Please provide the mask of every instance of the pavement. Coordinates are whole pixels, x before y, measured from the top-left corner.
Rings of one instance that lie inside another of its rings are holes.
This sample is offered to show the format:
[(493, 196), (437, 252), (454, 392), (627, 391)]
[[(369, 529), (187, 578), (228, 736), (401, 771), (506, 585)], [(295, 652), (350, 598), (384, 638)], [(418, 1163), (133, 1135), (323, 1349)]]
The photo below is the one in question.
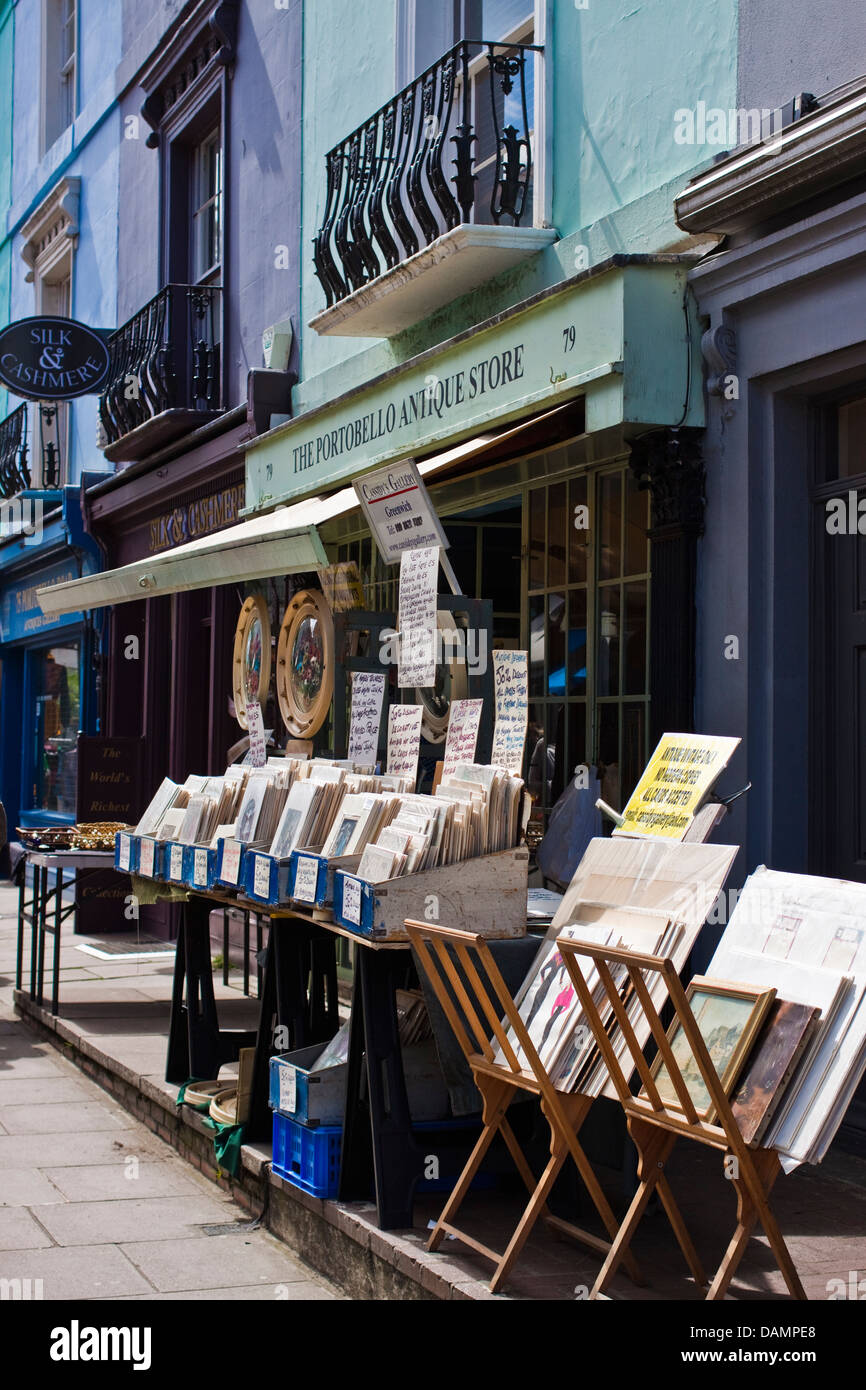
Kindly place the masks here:
[[(50, 1300), (321, 1300), (345, 1298), (342, 1292), (261, 1227), (253, 1230), (250, 1214), (178, 1156), (177, 1152), (141, 1124), (48, 1042), (40, 1039), (13, 1011), (17, 892), (0, 886), (0, 1297), (12, 1297), (3, 1281), (21, 1280), (23, 1294)], [(163, 1065), (173, 955), (163, 961), (105, 962), (81, 952), (70, 935), (62, 949), (61, 998), (71, 989), (107, 1048), (120, 1036), (127, 1044), (127, 1054), (159, 1071)], [(138, 1036), (135, 1012), (143, 1010), (160, 1031)], [(254, 1005), (233, 993), (233, 1003), (248, 1011)]]
[[(250, 1228), (250, 1219), (221, 1188), (205, 1178), (12, 1013), (17, 893), (0, 886), (0, 1278), (43, 1278), (46, 1297), (245, 1298), (329, 1298), (348, 1288), (359, 1298), (570, 1300), (584, 1298), (598, 1271), (598, 1261), (538, 1222), (501, 1295), (487, 1292), (488, 1262), (451, 1238), (434, 1254), (425, 1250), (429, 1222), (442, 1210), (443, 1196), (419, 1196), (412, 1230), (381, 1232), (371, 1203), (319, 1201), (271, 1175), (271, 1226), (284, 1240)], [(62, 939), (58, 1044), (89, 1058), (109, 1058), (114, 1071), (174, 1109), (174, 1091), (163, 1081), (174, 953), (156, 960), (98, 959), (80, 950), (84, 940), (66, 931)], [(809, 1298), (821, 1300), (866, 1278), (866, 1161), (834, 1146), (820, 1167), (804, 1166), (775, 1183), (771, 1204)], [(735, 1199), (716, 1152), (681, 1142), (667, 1163), (669, 1182), (707, 1270), (716, 1269), (735, 1227)], [(635, 1287), (623, 1273), (614, 1278), (608, 1294), (616, 1300), (700, 1299), (662, 1212), (650, 1211), (637, 1229), (632, 1248), (648, 1278), (646, 1287)], [(504, 1250), (523, 1205), (514, 1191), (481, 1191), (468, 1195), (459, 1221), (488, 1245)], [(728, 1297), (747, 1301), (784, 1299), (788, 1296), (765, 1237), (759, 1232), (749, 1244)], [(254, 1027), (258, 1006), (216, 975), (214, 986), (223, 1026)], [(616, 1213), (625, 1209), (621, 1174), (598, 1167), (598, 1175)], [(247, 1145), (244, 1164), (268, 1176), (269, 1144)], [(306, 1231), (305, 1255), (341, 1281), (339, 1289), (302, 1261), (292, 1242)], [(387, 1264), (403, 1278), (403, 1286), (375, 1282)]]

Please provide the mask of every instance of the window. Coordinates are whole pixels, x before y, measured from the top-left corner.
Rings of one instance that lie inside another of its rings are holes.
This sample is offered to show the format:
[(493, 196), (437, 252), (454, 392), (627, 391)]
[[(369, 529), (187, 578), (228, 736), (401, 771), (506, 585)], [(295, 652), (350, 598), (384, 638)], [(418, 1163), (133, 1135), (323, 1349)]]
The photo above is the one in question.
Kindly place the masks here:
[(215, 129), (194, 149), (191, 164), (191, 183), (192, 281), (197, 284), (219, 282), (222, 253), (222, 155), (219, 129)]
[[(37, 314), (70, 317), (72, 308), (72, 282), (75, 246), (77, 242), (80, 183), (79, 178), (64, 178), (57, 183), (49, 196), (22, 228), (23, 244), (21, 254), (28, 268), (26, 279), (34, 285), (34, 309)], [(31, 435), (29, 443), (33, 486), (57, 489), (70, 481), (69, 460), (70, 402), (43, 402), (29, 412)]]
[(71, 642), (67, 645), (38, 650), (30, 656), (34, 705), (35, 758), (31, 809), (56, 812), (74, 816), (76, 809), (76, 742), (80, 724), (79, 642)]
[(44, 153), (73, 122), (76, 112), (76, 0), (43, 0), (43, 69), (42, 144)]

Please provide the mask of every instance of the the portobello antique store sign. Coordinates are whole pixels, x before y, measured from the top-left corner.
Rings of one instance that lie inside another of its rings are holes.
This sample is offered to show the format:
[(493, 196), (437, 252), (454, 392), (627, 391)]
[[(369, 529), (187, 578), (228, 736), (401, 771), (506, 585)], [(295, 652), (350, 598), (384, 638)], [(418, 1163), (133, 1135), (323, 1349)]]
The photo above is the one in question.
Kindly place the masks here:
[[(247, 512), (308, 495), (400, 457), (422, 452), (584, 394), (588, 432), (631, 421), (652, 425), (680, 420), (693, 343), (688, 340), (684, 314), (685, 267), (620, 256), (593, 271), (546, 291), (487, 324), (452, 339), (324, 405), (305, 401), (299, 387), (297, 418), (246, 444)], [(700, 392), (693, 392), (694, 405), (687, 423), (700, 423)]]

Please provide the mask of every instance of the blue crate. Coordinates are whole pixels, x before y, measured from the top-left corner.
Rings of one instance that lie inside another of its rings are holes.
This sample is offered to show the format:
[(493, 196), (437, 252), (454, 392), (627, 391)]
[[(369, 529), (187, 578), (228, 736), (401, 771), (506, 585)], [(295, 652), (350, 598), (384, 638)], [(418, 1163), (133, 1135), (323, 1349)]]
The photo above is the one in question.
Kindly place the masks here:
[(273, 1115), (273, 1146), (272, 1169), (278, 1176), (318, 1198), (335, 1198), (338, 1190), (342, 1144), (342, 1126), (319, 1126), (311, 1129), (274, 1110)]
[(374, 886), (352, 873), (337, 870), (334, 875), (333, 909), (336, 922), (361, 936), (373, 937), (374, 933), (374, 917), (376, 902), (376, 896)]
[(138, 869), (139, 860), (140, 842), (139, 838), (129, 832), (117, 832), (115, 839), (115, 868), (120, 872), (135, 873)]
[(213, 888), (217, 880), (217, 850), (208, 846), (196, 845), (184, 846), (183, 865), (183, 881), (187, 887), (206, 891)]
[[(328, 861), (320, 855), (308, 850), (293, 850), (290, 859), (289, 893), (293, 901), (312, 906), (323, 907), (328, 899)], [(330, 875), (330, 894), (333, 895), (333, 871)]]
[(289, 898), (289, 881), (290, 859), (279, 860), (262, 851), (257, 851), (250, 848), (245, 853), (243, 863), (243, 888), (248, 897), (272, 906), (288, 902)]
[(164, 878), (164, 845), (152, 836), (144, 836), (139, 839), (138, 858), (138, 871), (141, 876), (160, 880)]
[[(239, 844), (230, 837), (219, 839), (217, 853), (217, 883), (237, 889), (243, 887), (244, 861), (246, 846)], [(229, 866), (229, 859), (234, 857), (234, 849), (236, 845), (239, 851), (236, 861)]]
[(167, 880), (180, 886), (184, 885), (184, 851), (186, 847), (182, 843), (169, 841), (164, 845), (164, 858), (163, 877)]

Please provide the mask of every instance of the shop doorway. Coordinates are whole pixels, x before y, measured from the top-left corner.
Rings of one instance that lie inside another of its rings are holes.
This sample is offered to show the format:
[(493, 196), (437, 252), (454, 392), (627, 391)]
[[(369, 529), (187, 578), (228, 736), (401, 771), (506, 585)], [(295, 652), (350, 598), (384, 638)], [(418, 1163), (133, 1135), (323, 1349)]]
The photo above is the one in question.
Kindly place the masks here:
[(820, 407), (816, 418), (816, 480), (812, 497), (813, 617), (812, 723), (817, 747), (812, 769), (816, 793), (812, 799), (812, 813), (810, 866), (815, 873), (866, 883), (866, 393), (856, 397)]

